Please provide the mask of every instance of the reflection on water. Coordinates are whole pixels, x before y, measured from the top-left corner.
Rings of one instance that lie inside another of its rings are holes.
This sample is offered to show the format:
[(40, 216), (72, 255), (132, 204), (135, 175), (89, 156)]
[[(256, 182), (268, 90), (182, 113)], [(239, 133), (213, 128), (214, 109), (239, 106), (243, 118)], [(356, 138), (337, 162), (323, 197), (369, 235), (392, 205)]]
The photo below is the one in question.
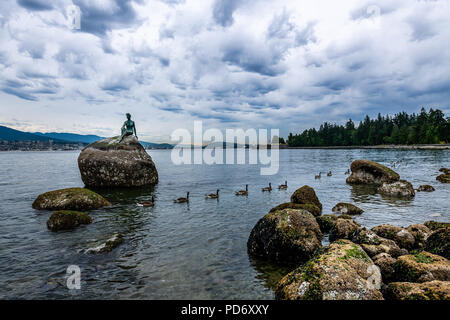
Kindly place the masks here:
[[(275, 282), (292, 269), (249, 259), (246, 246), (249, 233), (258, 220), (272, 208), (281, 203), (288, 202), (293, 191), (306, 184), (314, 188), (323, 205), (323, 214), (330, 213), (333, 206), (339, 202), (354, 202), (366, 212), (356, 218), (359, 223), (369, 228), (383, 223), (405, 226), (430, 220), (449, 221), (448, 202), (449, 185), (436, 182), (439, 167), (450, 167), (449, 151), (397, 150), (280, 150), (280, 172), (274, 176), (261, 176), (258, 165), (190, 165), (174, 166), (170, 160), (170, 151), (150, 151), (159, 172), (160, 183), (153, 188), (146, 188), (111, 190), (96, 190), (112, 202), (113, 206), (89, 212), (95, 222), (72, 231), (53, 233), (45, 228), (50, 212), (32, 210), (31, 204), (39, 193), (60, 188), (82, 186), (77, 164), (78, 152), (0, 152), (0, 284), (0, 298), (26, 298), (89, 299), (93, 298), (156, 299), (272, 299)], [(431, 193), (418, 193), (413, 200), (388, 199), (377, 194), (373, 188), (347, 185), (345, 171), (353, 160), (364, 158), (385, 164), (402, 159), (401, 166), (395, 170), (416, 187), (422, 184), (431, 184), (437, 189)], [(85, 250), (109, 238), (116, 232), (124, 234), (124, 243), (110, 253), (100, 254), (85, 254)], [(80, 265), (82, 272), (82, 290), (69, 292), (65, 286), (66, 268), (73, 264)], [(288, 189), (264, 193), (260, 190), (270, 182), (275, 186), (281, 184), (288, 180)], [(147, 208), (137, 206), (138, 202), (151, 199), (153, 194), (157, 200), (155, 206)], [(234, 192), (245, 188), (245, 184), (249, 184), (249, 196), (237, 197)], [(213, 193), (220, 188), (219, 201), (205, 199), (206, 194)], [(188, 190), (191, 202), (179, 204), (172, 201), (179, 197), (185, 197)], [(334, 173), (331, 177), (323, 176), (319, 181), (313, 178), (320, 171)]]

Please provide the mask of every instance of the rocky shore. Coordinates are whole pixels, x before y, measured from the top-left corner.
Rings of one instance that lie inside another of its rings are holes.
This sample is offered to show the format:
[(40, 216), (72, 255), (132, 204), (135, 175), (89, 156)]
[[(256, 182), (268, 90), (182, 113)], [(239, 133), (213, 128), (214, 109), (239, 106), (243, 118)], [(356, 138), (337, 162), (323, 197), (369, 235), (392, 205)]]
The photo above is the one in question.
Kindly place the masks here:
[[(258, 221), (250, 234), (247, 245), (249, 255), (256, 258), (271, 261), (278, 264), (295, 265), (295, 269), (280, 280), (275, 289), (275, 298), (283, 300), (450, 300), (450, 223), (430, 221), (405, 227), (383, 224), (369, 230), (354, 220), (352, 215), (365, 214), (362, 210), (352, 204), (339, 202), (333, 209), (334, 214), (321, 214), (322, 206), (314, 190), (308, 186), (304, 186), (294, 192), (289, 203), (280, 204)], [(413, 198), (416, 192), (408, 181), (401, 180), (399, 175), (391, 169), (369, 160), (356, 160), (351, 165), (352, 173), (347, 179), (348, 184), (366, 184), (375, 185), (379, 193), (399, 198)], [(322, 238), (327, 235), (331, 244), (322, 246)], [(423, 187), (421, 191), (433, 191), (429, 188)], [(443, 168), (444, 175), (449, 173)]]

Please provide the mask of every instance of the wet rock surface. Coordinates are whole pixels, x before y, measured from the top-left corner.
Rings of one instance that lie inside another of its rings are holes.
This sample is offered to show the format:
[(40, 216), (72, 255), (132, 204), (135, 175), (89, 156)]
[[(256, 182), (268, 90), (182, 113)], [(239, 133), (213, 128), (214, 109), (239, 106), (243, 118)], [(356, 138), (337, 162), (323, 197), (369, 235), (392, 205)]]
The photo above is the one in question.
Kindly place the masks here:
[(350, 184), (371, 184), (380, 185), (384, 183), (391, 183), (399, 180), (400, 176), (396, 172), (385, 166), (376, 162), (368, 160), (355, 160), (351, 165), (351, 175), (347, 178), (346, 182)]
[(319, 200), (313, 188), (310, 187), (305, 185), (294, 192), (291, 197), (291, 201), (292, 203), (301, 204), (310, 204), (314, 205), (322, 211), (322, 204)]
[(386, 182), (382, 184), (378, 191), (381, 194), (393, 197), (412, 198), (415, 196), (415, 192), (413, 187), (411, 183), (405, 180), (400, 180), (394, 182), (388, 183)]
[(383, 287), (383, 294), (386, 300), (450, 300), (450, 281), (431, 281), (423, 283), (401, 282), (394, 282), (387, 285)]
[(349, 203), (345, 203), (341, 202), (341, 203), (336, 204), (332, 209), (333, 212), (337, 212), (343, 214), (354, 215), (358, 215), (363, 213), (365, 211), (354, 205)]
[(446, 258), (424, 251), (418, 253), (400, 256), (394, 265), (395, 272), (394, 273), (394, 277), (395, 281), (418, 282), (424, 282), (436, 280), (445, 281), (450, 281), (450, 262)]
[(92, 222), (92, 218), (87, 214), (82, 212), (65, 210), (61, 210), (59, 211), (55, 211), (50, 217), (47, 222), (47, 227), (52, 231), (70, 230), (74, 229), (79, 226), (85, 224), (89, 224)]

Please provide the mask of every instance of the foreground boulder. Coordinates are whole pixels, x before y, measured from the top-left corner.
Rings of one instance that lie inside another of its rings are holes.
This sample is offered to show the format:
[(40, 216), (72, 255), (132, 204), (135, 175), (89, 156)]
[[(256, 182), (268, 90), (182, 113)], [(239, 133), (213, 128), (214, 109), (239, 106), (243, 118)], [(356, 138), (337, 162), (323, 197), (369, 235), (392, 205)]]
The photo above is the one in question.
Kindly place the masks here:
[(406, 249), (402, 249), (392, 240), (381, 237), (371, 230), (362, 228), (355, 231), (352, 236), (351, 239), (353, 242), (359, 244), (363, 249), (371, 258), (383, 253), (388, 254), (394, 258), (403, 255), (408, 254), (408, 251)]
[(383, 288), (383, 294), (386, 300), (450, 300), (450, 281), (431, 281), (423, 283), (401, 282), (395, 282), (391, 283)]
[(156, 184), (158, 181), (158, 174), (155, 165), (150, 156), (139, 142), (134, 136), (127, 136), (121, 142), (119, 137), (109, 138), (92, 143), (82, 150), (78, 158), (78, 164), (83, 182), (86, 186), (97, 187), (137, 187)]
[(302, 209), (307, 211), (314, 215), (316, 217), (320, 216), (321, 215), (321, 211), (318, 207), (313, 204), (300, 204), (289, 202), (288, 203), (284, 203), (277, 206), (271, 209), (270, 212), (273, 212), (289, 208), (292, 209)]
[(401, 180), (389, 183), (386, 182), (382, 184), (378, 191), (381, 194), (389, 196), (396, 197), (411, 198), (415, 196), (415, 192), (413, 187), (411, 183), (405, 180)]
[(408, 250), (415, 248), (415, 239), (413, 235), (407, 230), (403, 228), (387, 224), (382, 224), (384, 225), (377, 226), (372, 229), (375, 233), (381, 237), (395, 241), (399, 246), (399, 247), (404, 248)]
[(397, 261), (397, 259), (396, 259), (387, 253), (380, 253), (372, 258), (374, 262), (374, 264), (378, 266), (380, 270), (382, 277), (384, 283), (388, 283), (392, 281), (393, 278), (394, 280), (395, 271), (394, 266)]
[(336, 204), (332, 209), (333, 212), (338, 212), (343, 214), (354, 215), (358, 215), (363, 213), (365, 211), (352, 204), (346, 203), (341, 203), (343, 202)]
[(399, 180), (400, 176), (396, 172), (385, 166), (376, 162), (368, 160), (357, 160), (351, 163), (351, 169), (352, 173), (346, 180), (347, 183), (352, 184), (371, 184), (380, 185), (384, 183), (391, 183)]
[(287, 275), (278, 283), (275, 293), (276, 299), (283, 300), (383, 300), (380, 290), (381, 284), (381, 275), (379, 269), (359, 246), (347, 240), (340, 240), (332, 244), (322, 253), (310, 261), (305, 265), (300, 267)]
[(433, 186), (429, 185), (422, 185), (418, 187), (417, 191), (420, 192), (431, 192), (435, 191), (435, 188)]
[(259, 220), (251, 232), (247, 244), (248, 251), (251, 256), (273, 261), (284, 263), (301, 263), (310, 259), (313, 255), (315, 251), (321, 247), (321, 242), (322, 234), (318, 225), (313, 215), (307, 211), (302, 209), (285, 209), (269, 213)]
[(109, 206), (112, 204), (98, 194), (85, 188), (67, 188), (58, 190), (47, 192), (38, 196), (37, 199), (33, 202), (32, 207), (39, 210), (71, 210), (80, 211), (97, 209), (105, 206)]
[(315, 193), (314, 189), (306, 185), (305, 185), (294, 192), (291, 197), (291, 202), (297, 204), (310, 204), (314, 205), (322, 211), (322, 205)]
[(87, 214), (82, 212), (65, 210), (61, 210), (53, 213), (50, 217), (47, 222), (47, 226), (51, 231), (70, 230), (75, 228), (83, 224), (89, 224), (92, 222), (92, 218)]
[(426, 240), (425, 246), (425, 250), (432, 253), (440, 255), (450, 260), (450, 228), (440, 228), (433, 232)]
[(395, 281), (420, 282), (424, 282), (436, 280), (446, 281), (450, 281), (450, 262), (445, 258), (425, 251), (419, 252), (421, 253), (400, 256), (394, 265), (395, 273)]

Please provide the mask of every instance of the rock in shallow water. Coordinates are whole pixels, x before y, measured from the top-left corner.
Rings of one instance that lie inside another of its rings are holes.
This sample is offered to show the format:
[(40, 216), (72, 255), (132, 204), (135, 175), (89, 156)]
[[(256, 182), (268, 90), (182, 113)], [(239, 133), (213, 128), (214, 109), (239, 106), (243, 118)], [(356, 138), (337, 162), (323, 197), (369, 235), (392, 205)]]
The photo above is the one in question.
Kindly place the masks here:
[(405, 180), (400, 180), (395, 182), (389, 183), (383, 183), (379, 189), (378, 190), (379, 193), (385, 195), (395, 197), (411, 198), (415, 196), (415, 192), (413, 187), (411, 183)]
[(90, 248), (85, 251), (85, 253), (94, 253), (92, 254), (99, 253), (103, 253), (110, 252), (124, 241), (123, 236), (121, 233), (116, 233), (104, 243), (96, 247)]
[(315, 251), (321, 247), (321, 242), (322, 234), (318, 225), (313, 215), (307, 211), (302, 209), (285, 209), (269, 213), (259, 220), (251, 232), (247, 244), (249, 254), (255, 257), (282, 263), (301, 263), (306, 261), (312, 257)]
[(58, 190), (47, 192), (38, 196), (36, 200), (33, 202), (32, 207), (39, 210), (74, 210), (78, 211), (83, 210), (92, 210), (111, 205), (108, 201), (98, 194), (85, 188), (67, 188)]
[(92, 222), (92, 218), (87, 214), (82, 212), (65, 210), (61, 210), (53, 213), (50, 217), (47, 222), (47, 226), (51, 231), (70, 230), (75, 228), (83, 224), (89, 224)]
[(333, 212), (338, 212), (343, 214), (354, 215), (358, 215), (363, 213), (365, 211), (352, 204), (346, 203), (341, 203), (343, 202), (336, 204), (332, 209)]
[(397, 181), (401, 178), (396, 172), (385, 166), (376, 162), (368, 160), (355, 160), (351, 165), (352, 174), (345, 181), (350, 184), (373, 184), (380, 185), (385, 182), (390, 183)]
[(86, 186), (101, 187), (138, 187), (148, 185), (155, 185), (158, 181), (158, 174), (154, 163), (151, 158), (139, 142), (134, 136), (127, 136), (121, 142), (119, 137), (105, 139), (91, 144), (82, 150), (78, 158), (78, 164), (83, 182)]
[(431, 192), (435, 191), (435, 188), (433, 186), (429, 185), (422, 185), (418, 187), (417, 191), (420, 192)]
[(322, 212), (322, 204), (319, 200), (313, 188), (309, 187), (310, 186), (305, 185), (294, 192), (291, 197), (291, 202), (297, 204), (310, 204), (314, 205), (321, 210), (319, 211)]
[(361, 247), (347, 240), (340, 240), (331, 244), (325, 251), (314, 258), (305, 265), (300, 267), (287, 275), (279, 282), (275, 293), (276, 299), (301, 300), (382, 300), (383, 298), (379, 290), (381, 286), (381, 275), (380, 270), (366, 254)]

